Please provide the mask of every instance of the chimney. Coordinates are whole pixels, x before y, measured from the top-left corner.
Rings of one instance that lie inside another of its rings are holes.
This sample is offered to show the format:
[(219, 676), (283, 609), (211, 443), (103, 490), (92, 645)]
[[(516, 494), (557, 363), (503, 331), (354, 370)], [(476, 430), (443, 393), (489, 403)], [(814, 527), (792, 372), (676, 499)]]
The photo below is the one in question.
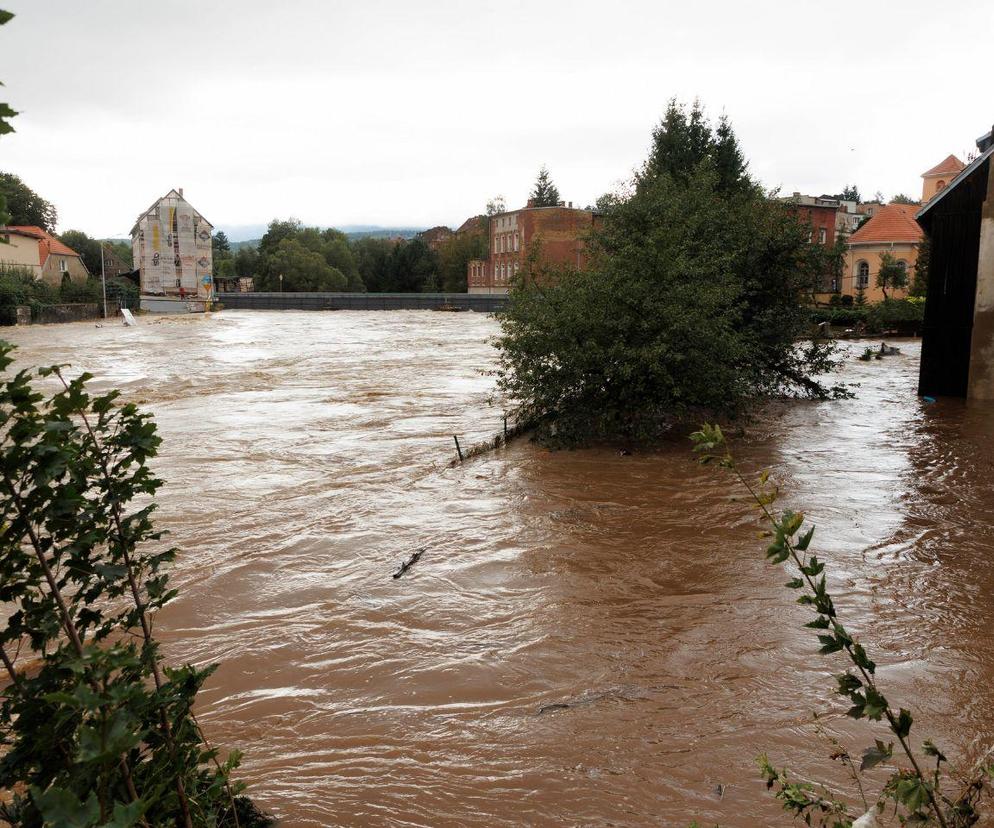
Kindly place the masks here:
[(568, 202), (568, 206), (571, 210), (573, 207), (573, 202), (571, 201)]
[(183, 199), (183, 188), (181, 187), (179, 188), (178, 189), (178, 193), (181, 199), (182, 197)]

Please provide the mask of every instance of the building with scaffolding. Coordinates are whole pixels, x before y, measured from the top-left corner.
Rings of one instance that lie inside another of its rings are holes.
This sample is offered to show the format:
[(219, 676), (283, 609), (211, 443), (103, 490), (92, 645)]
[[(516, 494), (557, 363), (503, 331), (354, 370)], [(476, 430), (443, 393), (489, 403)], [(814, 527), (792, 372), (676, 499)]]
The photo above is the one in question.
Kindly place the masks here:
[(213, 292), (212, 225), (186, 201), (181, 188), (171, 191), (155, 202), (140, 215), (131, 231), (134, 268), (140, 272), (140, 291), (143, 296), (169, 299), (209, 301)]

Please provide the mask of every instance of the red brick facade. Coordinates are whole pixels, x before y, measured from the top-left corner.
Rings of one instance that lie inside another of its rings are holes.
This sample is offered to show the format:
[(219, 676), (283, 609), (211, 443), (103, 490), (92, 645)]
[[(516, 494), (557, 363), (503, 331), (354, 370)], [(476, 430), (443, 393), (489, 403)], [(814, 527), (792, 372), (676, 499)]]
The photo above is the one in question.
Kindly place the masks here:
[(600, 216), (591, 211), (566, 207), (526, 208), (490, 217), (489, 246), (488, 260), (471, 260), (467, 267), (467, 283), (469, 293), (506, 293), (531, 251), (538, 250), (541, 264), (556, 266), (565, 266), (581, 269), (586, 266), (587, 259), (585, 251), (586, 237), (597, 226)]

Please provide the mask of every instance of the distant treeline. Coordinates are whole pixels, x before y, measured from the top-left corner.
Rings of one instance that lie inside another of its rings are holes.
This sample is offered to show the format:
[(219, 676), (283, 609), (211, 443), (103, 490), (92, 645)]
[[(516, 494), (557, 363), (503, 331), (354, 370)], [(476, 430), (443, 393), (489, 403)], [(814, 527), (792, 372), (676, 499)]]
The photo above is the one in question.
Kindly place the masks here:
[(471, 259), (487, 256), (486, 232), (482, 222), (478, 232), (464, 232), (456, 235), (434, 251), (421, 239), (351, 238), (339, 230), (305, 227), (295, 219), (273, 220), (257, 247), (241, 246), (234, 251), (223, 232), (216, 233), (214, 240), (215, 273), (221, 277), (252, 276), (258, 291), (276, 291), (465, 292), (467, 263)]

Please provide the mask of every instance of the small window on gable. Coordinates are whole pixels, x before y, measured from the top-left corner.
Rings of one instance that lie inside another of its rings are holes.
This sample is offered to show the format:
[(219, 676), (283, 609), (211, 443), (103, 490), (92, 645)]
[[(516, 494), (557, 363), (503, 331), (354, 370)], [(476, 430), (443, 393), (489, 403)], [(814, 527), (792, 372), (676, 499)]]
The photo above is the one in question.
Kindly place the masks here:
[(936, 192), (940, 191), (945, 188), (946, 184), (947, 183), (943, 180), (939, 180), (937, 183), (936, 188)]

